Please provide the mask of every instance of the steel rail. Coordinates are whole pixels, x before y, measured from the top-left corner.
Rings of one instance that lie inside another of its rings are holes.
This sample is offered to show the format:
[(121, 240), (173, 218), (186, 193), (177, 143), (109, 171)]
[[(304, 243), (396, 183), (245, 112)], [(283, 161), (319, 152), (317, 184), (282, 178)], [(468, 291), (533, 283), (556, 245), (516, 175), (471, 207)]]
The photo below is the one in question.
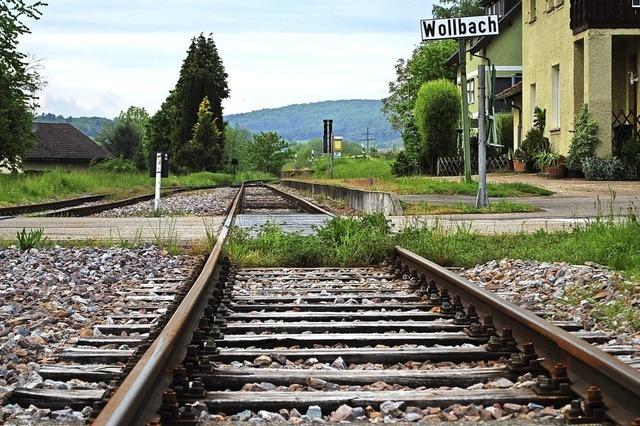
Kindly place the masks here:
[(401, 262), (429, 279), (433, 279), (440, 288), (447, 288), (450, 294), (460, 296), (464, 304), (474, 304), (478, 313), (483, 315), (490, 314), (498, 329), (510, 327), (518, 344), (533, 343), (537, 354), (543, 358), (542, 364), (550, 369), (557, 363), (563, 363), (566, 367), (572, 390), (581, 397), (586, 399), (589, 387), (594, 385), (599, 387), (607, 410), (606, 415), (614, 422), (625, 425), (632, 424), (640, 415), (640, 373), (620, 360), (577, 338), (528, 311), (499, 297), (494, 294), (475, 285), (456, 274), (401, 247), (396, 247), (395, 252)]
[(243, 184), (238, 191), (218, 237), (217, 241), (200, 274), (160, 334), (142, 356), (111, 397), (96, 419), (93, 425), (143, 425), (154, 415), (161, 404), (163, 390), (169, 385), (172, 379), (173, 369), (184, 356), (193, 332), (203, 311), (219, 272), (218, 263), (221, 258), (223, 246), (228, 236), (244, 190)]
[(268, 184), (263, 185), (268, 188), (284, 198), (292, 202), (297, 205), (304, 210), (311, 213), (319, 214), (323, 214), (328, 216), (332, 218), (336, 218), (336, 215), (298, 196), (288, 193), (273, 186)]
[(76, 206), (86, 203), (100, 201), (107, 197), (107, 194), (100, 194), (98, 195), (92, 195), (84, 196), (68, 199), (38, 203), (0, 207), (0, 216), (15, 216), (17, 215), (35, 213), (50, 210), (59, 209)]

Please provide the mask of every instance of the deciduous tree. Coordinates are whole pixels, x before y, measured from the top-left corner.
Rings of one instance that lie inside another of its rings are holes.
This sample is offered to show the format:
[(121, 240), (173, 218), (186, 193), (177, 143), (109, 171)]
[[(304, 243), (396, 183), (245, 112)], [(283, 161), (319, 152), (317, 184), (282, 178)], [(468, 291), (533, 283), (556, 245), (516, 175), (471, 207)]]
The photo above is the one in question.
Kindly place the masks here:
[(41, 15), (41, 8), (47, 4), (39, 1), (33, 2), (21, 0), (3, 0), (0, 4), (0, 165), (14, 171), (18, 169), (21, 160), (31, 147), (35, 140), (32, 131), (32, 124), (37, 103), (36, 92), (43, 84), (36, 70), (29, 65), (28, 56), (18, 50), (18, 40), (22, 36), (31, 32), (24, 22), (29, 19), (38, 19)]
[(270, 173), (275, 175), (279, 175), (285, 162), (290, 158), (292, 153), (289, 148), (289, 144), (275, 132), (262, 132), (259, 134), (255, 134), (248, 148), (249, 161), (254, 170)]
[(147, 167), (148, 155), (143, 145), (147, 124), (149, 120), (149, 116), (145, 109), (140, 107), (132, 106), (125, 111), (121, 112), (119, 116), (109, 125), (103, 129), (95, 139), (115, 156), (134, 161), (137, 167), (142, 170)]

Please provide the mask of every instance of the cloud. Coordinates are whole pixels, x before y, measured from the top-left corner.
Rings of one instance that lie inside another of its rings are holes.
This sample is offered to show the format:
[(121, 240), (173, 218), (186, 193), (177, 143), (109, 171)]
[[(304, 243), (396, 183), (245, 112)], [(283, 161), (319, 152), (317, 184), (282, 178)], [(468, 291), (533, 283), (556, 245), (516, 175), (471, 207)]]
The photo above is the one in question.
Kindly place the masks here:
[(58, 0), (46, 9), (42, 20), (33, 26), (33, 33), (22, 40), (21, 48), (44, 60), (42, 73), (48, 84), (42, 95), (41, 110), (61, 114), (95, 114), (112, 117), (131, 105), (143, 106), (152, 113), (158, 108), (176, 81), (191, 38), (199, 30), (216, 30), (213, 35), (230, 78), (231, 98), (225, 102), (225, 113), (243, 112), (268, 107), (330, 99), (379, 98), (386, 96), (388, 84), (394, 77), (394, 65), (398, 58), (408, 56), (419, 39), (418, 19), (427, 16), (418, 11), (431, 9), (423, 1), (413, 0), (392, 3), (380, 0), (356, 0), (349, 2), (330, 0), (323, 2), (291, 0), (257, 2), (248, 0), (224, 1), (115, 0), (108, 2), (87, 2), (75, 0)]

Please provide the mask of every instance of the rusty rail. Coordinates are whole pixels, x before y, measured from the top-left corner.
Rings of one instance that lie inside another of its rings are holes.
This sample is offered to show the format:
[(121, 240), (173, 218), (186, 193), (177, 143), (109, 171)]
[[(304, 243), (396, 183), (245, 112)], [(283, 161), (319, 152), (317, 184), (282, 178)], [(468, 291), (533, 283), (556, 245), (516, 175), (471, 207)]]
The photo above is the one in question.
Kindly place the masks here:
[(171, 381), (173, 369), (185, 353), (189, 342), (215, 282), (219, 270), (218, 263), (221, 257), (223, 245), (229, 234), (244, 188), (243, 184), (236, 195), (228, 215), (218, 236), (217, 242), (206, 262), (201, 273), (165, 327), (111, 397), (96, 419), (93, 425), (144, 425), (155, 413), (161, 403), (162, 392)]
[(399, 261), (429, 279), (433, 279), (440, 288), (447, 288), (450, 294), (460, 296), (464, 305), (473, 304), (479, 314), (490, 315), (498, 329), (511, 328), (520, 348), (525, 343), (533, 343), (536, 353), (542, 357), (542, 364), (551, 371), (556, 363), (565, 364), (573, 392), (584, 399), (588, 399), (589, 387), (596, 386), (600, 389), (606, 409), (606, 415), (618, 424), (633, 424), (640, 416), (640, 373), (620, 360), (592, 346), (585, 341), (577, 338), (528, 311), (508, 302), (486, 290), (482, 289), (456, 274), (401, 247), (396, 247), (395, 252)]

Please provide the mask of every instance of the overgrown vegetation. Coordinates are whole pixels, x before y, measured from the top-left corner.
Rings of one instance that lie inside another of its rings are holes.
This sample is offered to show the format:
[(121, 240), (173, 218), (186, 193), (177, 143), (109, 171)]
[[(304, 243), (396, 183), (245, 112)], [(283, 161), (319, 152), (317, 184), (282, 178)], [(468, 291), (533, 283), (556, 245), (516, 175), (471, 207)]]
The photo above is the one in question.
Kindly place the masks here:
[(226, 249), (234, 260), (245, 266), (356, 266), (384, 261), (395, 245), (399, 245), (444, 266), (469, 267), (495, 259), (515, 258), (554, 262), (559, 261), (580, 264), (590, 261), (624, 272), (631, 277), (640, 277), (640, 224), (635, 214), (622, 221), (609, 217), (599, 218), (569, 231), (549, 232), (541, 230), (532, 234), (521, 233), (517, 234), (482, 235), (470, 231), (468, 227), (459, 227), (453, 230), (445, 229), (441, 226), (409, 228), (393, 235), (382, 215), (365, 216), (361, 219), (333, 219), (314, 236), (304, 236), (283, 233), (277, 226), (270, 225), (262, 229), (256, 238), (250, 238), (246, 232), (235, 229), (233, 239)]
[[(0, 205), (22, 204), (64, 199), (89, 194), (112, 194), (124, 196), (142, 192), (148, 193), (152, 190), (155, 181), (146, 174), (99, 171), (94, 170), (69, 172), (61, 170), (56, 170), (48, 173), (29, 175), (0, 175), (0, 185), (3, 189), (0, 193)], [(270, 179), (274, 177), (265, 173), (251, 172), (240, 173), (236, 176), (206, 172), (201, 172), (180, 176), (175, 175), (163, 180), (163, 187), (225, 185), (241, 182), (245, 180)]]
[[(474, 181), (469, 183), (461, 181), (430, 177), (414, 177), (403, 177), (379, 179), (369, 178), (316, 179), (317, 182), (345, 186), (352, 188), (388, 192), (393, 192), (399, 194), (415, 194), (466, 195), (473, 196), (477, 195), (478, 183)], [(488, 190), (491, 197), (545, 196), (552, 195), (553, 192), (533, 185), (513, 182), (515, 183), (488, 183)]]
[(477, 208), (474, 204), (456, 203), (439, 204), (424, 202), (417, 202), (413, 203), (401, 202), (402, 207), (405, 215), (436, 215), (459, 214), (479, 214), (502, 213), (518, 213), (537, 212), (541, 210), (532, 204), (512, 202), (500, 201), (498, 202), (493, 202), (487, 207), (483, 207)]

